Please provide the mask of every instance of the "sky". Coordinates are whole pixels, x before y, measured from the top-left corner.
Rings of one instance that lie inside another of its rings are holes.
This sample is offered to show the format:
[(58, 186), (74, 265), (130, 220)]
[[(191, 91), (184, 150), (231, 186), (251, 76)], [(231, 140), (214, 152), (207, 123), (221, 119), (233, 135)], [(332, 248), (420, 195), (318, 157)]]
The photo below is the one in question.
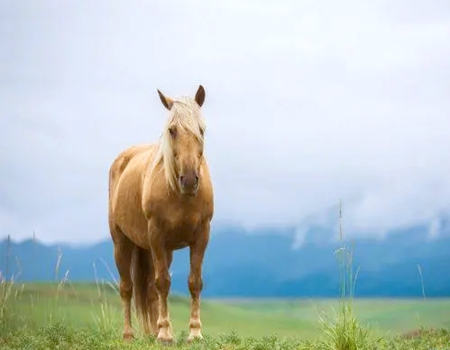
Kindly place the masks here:
[(159, 89), (169, 96), (194, 95), (199, 83), (207, 90), (203, 113), (207, 123), (206, 151), (215, 190), (215, 225), (240, 225), (249, 229), (261, 227), (295, 227), (300, 240), (307, 228), (317, 225), (336, 227), (338, 201), (343, 200), (345, 231), (355, 237), (384, 237), (393, 231), (418, 225), (428, 228), (430, 237), (438, 236), (442, 221), (450, 217), (450, 3), (446, 1), (215, 1), (32, 1), (0, 1), (0, 238), (10, 235), (17, 241), (35, 235), (44, 242), (90, 243), (108, 237), (107, 214), (107, 175), (110, 164), (119, 152), (132, 145), (157, 141), (168, 115), (155, 92)]

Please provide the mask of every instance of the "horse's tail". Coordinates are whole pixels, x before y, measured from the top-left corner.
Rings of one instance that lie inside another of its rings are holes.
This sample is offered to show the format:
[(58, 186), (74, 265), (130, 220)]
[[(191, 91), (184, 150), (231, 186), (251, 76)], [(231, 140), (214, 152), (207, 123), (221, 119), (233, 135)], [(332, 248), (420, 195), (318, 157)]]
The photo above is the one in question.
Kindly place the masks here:
[(154, 274), (152, 263), (152, 259), (150, 251), (141, 248), (136, 246), (134, 250), (131, 269), (132, 269), (133, 288), (135, 307), (137, 315), (140, 320), (145, 333), (149, 335), (152, 331), (151, 320), (152, 311), (151, 295), (150, 287)]

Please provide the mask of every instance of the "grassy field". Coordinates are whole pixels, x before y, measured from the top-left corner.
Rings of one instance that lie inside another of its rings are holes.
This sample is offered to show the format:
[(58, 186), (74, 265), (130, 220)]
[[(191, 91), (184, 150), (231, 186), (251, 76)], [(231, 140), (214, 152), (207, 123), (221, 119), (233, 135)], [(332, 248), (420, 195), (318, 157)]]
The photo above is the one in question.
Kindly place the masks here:
[[(34, 284), (16, 285), (9, 292), (0, 329), (0, 349), (37, 349), (41, 348), (76, 349), (102, 348), (111, 349), (125, 348), (160, 347), (152, 339), (144, 338), (138, 331), (136, 340), (130, 344), (121, 342), (121, 314), (120, 299), (116, 291), (108, 285), (68, 284)], [(179, 347), (230, 349), (328, 349), (324, 337), (324, 328), (318, 320), (325, 315), (331, 316), (339, 309), (338, 300), (305, 299), (289, 300), (204, 300), (202, 306), (202, 317), (206, 339), (201, 343), (190, 345), (184, 344), (188, 325), (189, 309), (189, 299), (179, 296), (172, 296), (170, 300), (170, 310)], [(353, 303), (353, 308), (360, 323), (369, 331), (373, 346), (367, 348), (394, 349), (450, 349), (450, 299), (356, 299)]]

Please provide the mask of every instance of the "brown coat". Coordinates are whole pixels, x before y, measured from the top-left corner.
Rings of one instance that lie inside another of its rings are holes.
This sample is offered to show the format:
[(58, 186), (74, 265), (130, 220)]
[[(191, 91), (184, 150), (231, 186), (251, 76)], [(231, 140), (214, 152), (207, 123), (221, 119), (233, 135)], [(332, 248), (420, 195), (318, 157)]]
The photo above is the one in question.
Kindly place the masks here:
[(173, 100), (159, 93), (161, 100), (169, 111), (169, 120), (158, 145), (146, 145), (131, 147), (120, 154), (112, 164), (109, 177), (109, 224), (115, 250), (115, 258), (121, 279), (120, 292), (124, 305), (125, 321), (124, 338), (128, 339), (132, 337), (130, 301), (134, 290), (135, 304), (146, 332), (157, 334), (160, 341), (171, 342), (173, 338), (167, 306), (167, 298), (170, 286), (170, 276), (168, 271), (172, 260), (172, 250), (190, 247), (191, 271), (189, 277), (189, 287), (192, 298), (192, 305), (189, 340), (202, 337), (199, 306), (200, 292), (202, 288), (201, 267), (209, 236), (210, 223), (213, 213), (213, 192), (207, 163), (203, 155), (203, 137), (205, 127), (200, 111), (204, 98), (204, 89), (200, 87), (194, 99), (185, 98)]

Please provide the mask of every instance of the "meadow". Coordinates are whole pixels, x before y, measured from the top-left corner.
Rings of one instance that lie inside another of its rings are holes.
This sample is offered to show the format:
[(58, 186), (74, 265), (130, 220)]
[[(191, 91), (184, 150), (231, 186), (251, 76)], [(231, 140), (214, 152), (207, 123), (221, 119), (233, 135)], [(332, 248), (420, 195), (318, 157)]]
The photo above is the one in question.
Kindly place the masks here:
[[(143, 336), (137, 328), (135, 341), (128, 343), (121, 340), (122, 320), (120, 299), (113, 284), (74, 284), (67, 282), (51, 284), (10, 284), (3, 281), (1, 289), (0, 320), (0, 349), (150, 349), (163, 347), (152, 338)], [(340, 311), (340, 301), (336, 299), (241, 299), (219, 300), (205, 299), (202, 303), (202, 317), (205, 340), (192, 344), (185, 344), (189, 313), (189, 298), (175, 295), (170, 297), (170, 310), (177, 341), (172, 348), (208, 349), (336, 349), (333, 323)], [(354, 299), (351, 304), (358, 323), (355, 334), (364, 338), (354, 349), (450, 349), (450, 299)], [(353, 349), (350, 344), (343, 347)], [(134, 320), (135, 328), (138, 320)]]

